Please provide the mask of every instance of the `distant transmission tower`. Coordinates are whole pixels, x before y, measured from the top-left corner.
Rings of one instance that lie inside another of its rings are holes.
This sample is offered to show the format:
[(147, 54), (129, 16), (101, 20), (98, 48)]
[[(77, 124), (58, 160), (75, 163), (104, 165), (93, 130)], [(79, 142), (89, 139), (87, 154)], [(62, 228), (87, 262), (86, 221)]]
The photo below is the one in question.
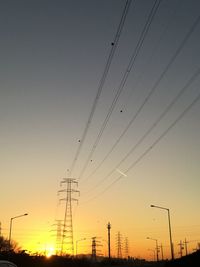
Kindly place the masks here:
[(102, 246), (100, 243), (102, 243), (98, 240), (97, 239), (101, 237), (92, 237), (92, 252), (91, 257), (93, 261), (96, 261), (97, 256), (97, 252), (100, 257), (100, 250), (96, 248)]
[(96, 237), (92, 237), (92, 260), (96, 261)]
[(125, 248), (124, 246), (125, 257), (128, 258), (129, 256), (129, 244), (127, 236), (125, 239)]
[(186, 257), (188, 254), (188, 250), (187, 246), (188, 242), (186, 239), (186, 237), (184, 243), (185, 249), (185, 253)]
[(117, 234), (117, 258), (120, 259), (122, 258), (122, 249), (121, 238), (121, 234), (119, 231)]
[(79, 192), (79, 191), (72, 188), (74, 184), (78, 185), (76, 179), (72, 178), (63, 178), (62, 182), (61, 180), (61, 185), (64, 184), (66, 184), (66, 189), (60, 190), (59, 189), (58, 193), (64, 192), (62, 193), (66, 193), (66, 198), (59, 199), (62, 201), (65, 201), (66, 205), (65, 206), (64, 218), (63, 225), (62, 237), (61, 248), (61, 255), (65, 254), (69, 254), (74, 255), (74, 249), (73, 234), (73, 230), (72, 211), (72, 201), (77, 201), (77, 199), (73, 198), (72, 199), (72, 194), (75, 193)]
[(63, 224), (63, 220), (56, 220), (56, 223), (51, 226), (56, 226), (56, 229), (52, 231), (54, 231), (55, 232), (56, 230), (56, 247), (55, 245), (56, 251), (56, 255), (61, 255), (61, 250), (62, 240)]

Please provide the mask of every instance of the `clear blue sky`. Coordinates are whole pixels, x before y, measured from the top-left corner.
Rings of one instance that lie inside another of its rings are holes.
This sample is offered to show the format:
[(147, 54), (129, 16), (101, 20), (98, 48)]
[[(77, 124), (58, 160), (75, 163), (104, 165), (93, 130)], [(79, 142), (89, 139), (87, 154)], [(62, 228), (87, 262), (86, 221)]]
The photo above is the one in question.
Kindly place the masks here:
[[(131, 58), (135, 50), (142, 31), (155, 1), (137, 0), (132, 2), (107, 76), (85, 139), (71, 175), (75, 178), (80, 178), (79, 187), (81, 194), (74, 216), (74, 225), (75, 239), (106, 234), (105, 224), (111, 220), (113, 244), (115, 240), (115, 232), (120, 231), (129, 238), (130, 249), (133, 256), (149, 257), (147, 249), (153, 247), (145, 237), (152, 235), (166, 246), (166, 256), (168, 252), (168, 233), (166, 217), (161, 211), (150, 208), (150, 204), (165, 206), (171, 209), (176, 254), (178, 250), (177, 243), (185, 238), (191, 241), (189, 249), (192, 250), (197, 245), (191, 240), (200, 240), (200, 218), (198, 213), (200, 197), (199, 193), (200, 123), (200, 101), (196, 103), (154, 147), (150, 148), (187, 107), (197, 98), (200, 92), (200, 79), (198, 74), (191, 83), (187, 83), (200, 67), (200, 22), (196, 21), (200, 13), (200, 2), (196, 0), (187, 1), (165, 0), (161, 2), (127, 79), (97, 146), (82, 175), (80, 175), (104, 122)], [(25, 246), (32, 240), (38, 245), (39, 234), (46, 232), (46, 237), (55, 219), (63, 218), (62, 207), (57, 208), (57, 193), (61, 179), (67, 177), (84, 132), (105, 67), (126, 1), (119, 0), (51, 1), (13, 1), (1, 1), (0, 18), (0, 70), (1, 74), (0, 85), (0, 144), (1, 150), (0, 159), (1, 194), (0, 201), (2, 233), (7, 237), (10, 217), (26, 212), (30, 215), (15, 223), (15, 231), (13, 238)], [(184, 87), (185, 91), (175, 103), (131, 154), (119, 165), (129, 152), (150, 129)], [(137, 112), (135, 120), (98, 170), (96, 169), (111, 149)], [(156, 88), (139, 113), (138, 111), (152, 89), (157, 84)], [(126, 172), (146, 151), (150, 151), (130, 171)], [(177, 52), (177, 56), (164, 74), (165, 69)], [(127, 175), (115, 183), (120, 175), (119, 170)], [(189, 32), (188, 39), (183, 42)]]

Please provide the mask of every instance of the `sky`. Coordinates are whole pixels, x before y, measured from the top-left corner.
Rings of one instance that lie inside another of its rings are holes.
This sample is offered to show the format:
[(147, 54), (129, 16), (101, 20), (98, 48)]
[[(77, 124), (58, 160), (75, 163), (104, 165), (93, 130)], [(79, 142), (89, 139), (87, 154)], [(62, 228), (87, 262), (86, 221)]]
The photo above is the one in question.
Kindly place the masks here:
[[(73, 201), (73, 219), (74, 241), (79, 253), (91, 253), (91, 237), (98, 237), (102, 245), (100, 249), (102, 254), (107, 255), (107, 223), (111, 222), (111, 255), (116, 256), (117, 233), (121, 232), (123, 245), (127, 236), (129, 244), (129, 256), (152, 259), (155, 242), (147, 237), (157, 239), (159, 244), (163, 245), (164, 258), (170, 258), (168, 223), (167, 211), (149, 207), (153, 204), (170, 209), (175, 258), (180, 256), (178, 243), (186, 238), (189, 252), (193, 252), (200, 240), (199, 188), (200, 128), (200, 70), (200, 2), (196, 0), (164, 0), (160, 1), (148, 0), (131, 0), (120, 34), (116, 35), (126, 2), (125, 0), (70, 0), (16, 1), (1, 1), (0, 16), (0, 70), (1, 74), (0, 85), (0, 167), (1, 191), (0, 200), (1, 218), (1, 232), (5, 237), (9, 237), (9, 226), (11, 218), (25, 213), (29, 216), (13, 219), (12, 237), (22, 248), (32, 252), (50, 250), (55, 246), (57, 220), (64, 220), (64, 204), (58, 200), (66, 196), (57, 193), (63, 178), (76, 178), (79, 186), (74, 188), (81, 194), (74, 193), (73, 198), (78, 198), (78, 204)], [(108, 58), (113, 53), (108, 70), (106, 70)], [(152, 21), (147, 24), (148, 17)]]

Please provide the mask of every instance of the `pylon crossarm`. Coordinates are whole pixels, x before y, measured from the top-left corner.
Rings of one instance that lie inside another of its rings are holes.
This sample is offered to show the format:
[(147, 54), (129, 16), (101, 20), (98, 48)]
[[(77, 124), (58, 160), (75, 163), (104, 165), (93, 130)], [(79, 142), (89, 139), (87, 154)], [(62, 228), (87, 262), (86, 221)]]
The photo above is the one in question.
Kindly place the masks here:
[(72, 198), (70, 199), (73, 201), (79, 202), (78, 201), (78, 199)]
[(71, 189), (71, 192), (77, 193), (81, 193), (80, 192), (79, 190)]
[(66, 201), (66, 198), (61, 198), (63, 199), (59, 199), (59, 203), (62, 201)]
[(60, 190), (59, 189), (58, 194), (61, 193), (66, 192), (66, 189), (62, 189), (64, 190)]
[(78, 183), (76, 180), (76, 178), (63, 178), (61, 182), (62, 183), (72, 182), (73, 183)]

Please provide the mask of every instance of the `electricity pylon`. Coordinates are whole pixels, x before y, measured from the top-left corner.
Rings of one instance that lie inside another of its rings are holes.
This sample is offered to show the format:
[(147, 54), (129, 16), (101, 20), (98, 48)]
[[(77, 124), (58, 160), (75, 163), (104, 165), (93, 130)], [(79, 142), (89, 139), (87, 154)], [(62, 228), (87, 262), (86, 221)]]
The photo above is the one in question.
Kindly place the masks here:
[(65, 208), (63, 224), (62, 242), (61, 245), (61, 255), (66, 254), (69, 254), (74, 255), (74, 249), (73, 234), (73, 230), (72, 211), (72, 201), (78, 201), (77, 199), (73, 198), (72, 199), (72, 194), (75, 193), (79, 193), (79, 191), (72, 188), (72, 187), (74, 184), (78, 185), (76, 179), (72, 178), (63, 178), (62, 182), (61, 180), (61, 185), (66, 184), (66, 188), (62, 190), (59, 190), (58, 193), (66, 193), (66, 197), (59, 200), (61, 201), (65, 201)]
[(62, 237), (63, 221), (64, 220), (56, 220), (56, 223), (51, 226), (56, 226), (56, 229), (52, 230), (55, 232), (56, 230), (56, 255), (61, 255), (61, 251)]
[(128, 260), (129, 254), (129, 244), (127, 236), (125, 239), (125, 247), (124, 248), (125, 256)]
[(117, 258), (120, 259), (122, 258), (122, 247), (121, 238), (121, 234), (119, 231), (117, 234), (117, 241), (116, 239), (117, 243)]
[(96, 237), (92, 237), (92, 260), (96, 261)]
[(100, 241), (96, 240), (97, 239), (100, 237), (92, 237), (92, 252), (91, 256), (93, 261), (96, 261), (97, 255), (97, 251), (98, 253), (101, 251), (96, 248), (103, 245), (100, 244)]

